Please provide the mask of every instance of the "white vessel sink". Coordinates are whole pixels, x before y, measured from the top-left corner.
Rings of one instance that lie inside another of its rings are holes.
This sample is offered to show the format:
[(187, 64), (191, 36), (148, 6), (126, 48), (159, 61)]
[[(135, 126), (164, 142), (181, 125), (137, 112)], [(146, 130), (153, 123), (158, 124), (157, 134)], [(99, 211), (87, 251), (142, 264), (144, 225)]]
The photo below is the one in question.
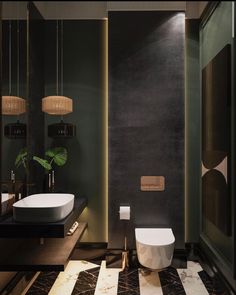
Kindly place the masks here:
[(55, 222), (59, 221), (63, 219), (70, 214), (74, 207), (74, 194), (58, 193), (43, 193), (41, 194), (37, 194), (31, 195), (13, 204), (13, 217), (16, 221), (23, 222), (40, 223), (51, 222)]

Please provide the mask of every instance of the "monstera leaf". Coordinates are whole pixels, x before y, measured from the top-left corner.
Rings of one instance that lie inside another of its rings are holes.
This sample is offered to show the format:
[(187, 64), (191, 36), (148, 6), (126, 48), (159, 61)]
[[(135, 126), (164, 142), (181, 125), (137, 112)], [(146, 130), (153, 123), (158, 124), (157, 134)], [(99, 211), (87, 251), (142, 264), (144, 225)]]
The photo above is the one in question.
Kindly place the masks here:
[(34, 160), (40, 164), (44, 169), (48, 170), (52, 170), (52, 167), (50, 163), (46, 160), (36, 156), (34, 156), (33, 159)]
[(67, 152), (66, 148), (62, 147), (56, 147), (46, 151), (45, 156), (49, 159), (43, 159), (39, 157), (35, 156), (32, 158), (36, 161), (44, 168), (47, 170), (51, 170), (53, 169), (52, 164), (54, 163), (58, 166), (64, 166), (67, 161)]
[(56, 165), (61, 166), (65, 165), (65, 164), (67, 161), (67, 150), (63, 147), (55, 147), (55, 148), (47, 150), (45, 155), (52, 159), (51, 160), (50, 162), (52, 163), (54, 161)]
[(26, 148), (24, 148), (20, 150), (15, 160), (15, 164), (16, 168), (19, 168), (22, 164), (24, 168), (26, 168), (27, 156), (28, 154)]

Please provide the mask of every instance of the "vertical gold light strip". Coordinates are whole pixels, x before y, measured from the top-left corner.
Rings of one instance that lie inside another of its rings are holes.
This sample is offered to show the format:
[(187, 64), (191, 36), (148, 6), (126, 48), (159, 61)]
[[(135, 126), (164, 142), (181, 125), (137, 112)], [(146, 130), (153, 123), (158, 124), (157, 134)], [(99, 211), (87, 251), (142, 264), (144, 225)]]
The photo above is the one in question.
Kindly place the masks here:
[(104, 211), (103, 209), (104, 215), (104, 226), (105, 240), (108, 241), (108, 19), (104, 17), (103, 30), (103, 53), (102, 51), (103, 56), (102, 61), (103, 59), (103, 197)]
[(188, 240), (188, 229), (189, 231), (188, 224), (188, 208), (189, 204), (188, 195), (189, 190), (188, 183), (188, 164), (189, 166), (188, 159), (188, 130), (188, 99), (187, 94), (188, 96), (187, 83), (187, 53), (188, 55), (187, 48), (187, 30), (188, 30), (186, 18), (185, 17), (184, 24), (185, 28), (185, 32), (184, 37), (185, 35), (184, 46), (184, 103), (184, 108), (185, 116), (184, 114), (185, 124), (184, 136), (185, 140), (184, 149), (185, 149), (184, 158), (185, 167), (184, 168), (185, 175), (184, 180), (185, 181), (184, 188), (184, 201), (185, 199), (184, 206), (185, 206), (184, 211), (184, 220), (185, 228), (184, 226), (185, 232), (184, 238), (185, 240), (185, 244)]
[[(1, 45), (0, 54), (0, 114), (2, 114), (2, 47)], [(0, 115), (0, 157), (3, 157), (2, 148), (2, 140), (3, 142), (2, 132), (3, 128), (2, 127), (2, 115)], [(0, 3), (0, 43), (2, 46), (2, 11), (2, 0)], [(0, 217), (2, 214), (2, 191), (3, 193), (2, 186), (2, 182), (0, 185), (1, 192), (0, 197)], [(1, 160), (0, 167), (0, 178), (2, 181), (2, 171), (3, 165)]]
[[(27, 33), (26, 39), (27, 37), (26, 46), (26, 135), (27, 133), (26, 140), (26, 144), (28, 151), (27, 159), (26, 164), (26, 183), (30, 183), (31, 182), (30, 175), (29, 171), (30, 167), (29, 159), (33, 156), (32, 153), (31, 149), (33, 148), (29, 149), (30, 145), (30, 135), (29, 137), (30, 131), (30, 126), (29, 122), (30, 114), (30, 105), (31, 105), (29, 101), (30, 89), (30, 65), (29, 67), (30, 59), (30, 6), (30, 2), (27, 2), (27, 30), (26, 35)], [(29, 193), (30, 186), (26, 185), (26, 197), (27, 195), (28, 197)]]
[(235, 34), (234, 29), (234, 24), (235, 20), (234, 13), (234, 4), (235, 6), (234, 1), (232, 1), (232, 37), (233, 39)]
[(106, 39), (105, 46), (106, 50), (105, 55), (106, 53), (105, 60), (105, 69), (106, 73), (105, 77), (106, 77), (105, 81), (106, 85), (105, 84), (106, 92), (105, 98), (106, 100), (106, 107), (105, 105), (106, 113), (106, 136), (106, 145), (105, 143), (106, 151), (106, 158), (105, 162), (106, 166), (106, 195), (105, 193), (106, 199), (106, 221), (105, 225), (106, 229), (106, 241), (108, 241), (108, 159), (109, 161), (108, 156), (108, 19), (106, 19), (105, 27), (106, 29), (106, 35), (105, 33)]

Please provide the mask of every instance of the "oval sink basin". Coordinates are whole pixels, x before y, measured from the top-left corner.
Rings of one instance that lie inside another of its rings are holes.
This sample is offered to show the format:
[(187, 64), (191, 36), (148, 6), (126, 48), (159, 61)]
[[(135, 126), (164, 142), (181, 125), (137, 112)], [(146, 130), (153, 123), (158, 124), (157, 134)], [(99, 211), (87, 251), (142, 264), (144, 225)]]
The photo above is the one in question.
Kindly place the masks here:
[(70, 214), (74, 207), (74, 194), (58, 193), (43, 193), (41, 194), (37, 194), (31, 195), (21, 200), (20, 200), (13, 204), (13, 217), (16, 221), (23, 222), (39, 223), (54, 222), (60, 221)]

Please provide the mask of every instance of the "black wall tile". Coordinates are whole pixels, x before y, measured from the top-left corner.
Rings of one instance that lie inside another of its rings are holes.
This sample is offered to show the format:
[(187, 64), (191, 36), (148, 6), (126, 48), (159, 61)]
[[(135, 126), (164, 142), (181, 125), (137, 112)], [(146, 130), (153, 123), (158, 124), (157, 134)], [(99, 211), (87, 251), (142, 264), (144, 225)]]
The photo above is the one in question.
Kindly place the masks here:
[[(176, 238), (176, 248), (184, 248), (184, 14), (171, 12), (110, 12), (109, 17), (109, 248), (123, 248), (124, 235), (126, 230), (129, 247), (135, 248), (134, 228), (142, 226), (159, 227), (172, 227)], [(140, 192), (140, 179), (141, 175), (164, 175), (166, 183), (166, 188), (164, 192)], [(126, 203), (131, 205), (131, 221), (119, 221), (119, 205)]]

